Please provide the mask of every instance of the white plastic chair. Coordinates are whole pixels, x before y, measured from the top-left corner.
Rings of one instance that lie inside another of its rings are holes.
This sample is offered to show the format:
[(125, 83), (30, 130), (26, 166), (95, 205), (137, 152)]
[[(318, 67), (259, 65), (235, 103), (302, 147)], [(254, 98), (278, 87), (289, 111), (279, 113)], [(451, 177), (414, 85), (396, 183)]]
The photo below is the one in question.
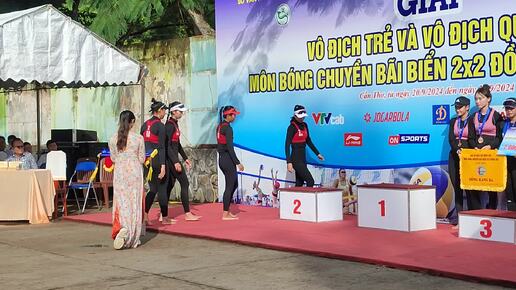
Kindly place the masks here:
[[(56, 187), (55, 213), (57, 213), (57, 196), (60, 190), (61, 191), (62, 197), (63, 211), (65, 216), (67, 215), (66, 194), (66, 180), (67, 160), (66, 153), (62, 151), (52, 151), (47, 153), (46, 162), (45, 168), (51, 171), (52, 176), (54, 183)], [(63, 188), (58, 190), (57, 186), (61, 180), (63, 183)], [(57, 214), (54, 214), (55, 218), (57, 217)]]

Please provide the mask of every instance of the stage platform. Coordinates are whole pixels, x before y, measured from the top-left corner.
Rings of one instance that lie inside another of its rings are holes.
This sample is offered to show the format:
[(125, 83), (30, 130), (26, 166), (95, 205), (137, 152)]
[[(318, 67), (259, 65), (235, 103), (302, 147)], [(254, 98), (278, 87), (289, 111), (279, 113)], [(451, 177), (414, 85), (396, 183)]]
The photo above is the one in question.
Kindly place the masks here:
[[(166, 226), (159, 225), (148, 228), (148, 230), (169, 234), (231, 242), (272, 249), (367, 263), (467, 280), (510, 286), (516, 286), (516, 245), (458, 238), (458, 230), (453, 230), (451, 226), (440, 224), (437, 229), (410, 233), (375, 229), (357, 228), (357, 217), (345, 215), (344, 221), (318, 223), (284, 220), (279, 220), (279, 209), (235, 205), (240, 219), (235, 221), (221, 221), (222, 204), (204, 204), (202, 205), (192, 205), (192, 212), (202, 216), (202, 220), (197, 222), (185, 222), (180, 206), (171, 207), (169, 211), (172, 217), (179, 219), (178, 224)], [(111, 213), (99, 213), (64, 217), (65, 220), (111, 226)], [(153, 209), (150, 214), (151, 220), (157, 223), (159, 209)], [(106, 239), (110, 239), (110, 231), (106, 231)]]

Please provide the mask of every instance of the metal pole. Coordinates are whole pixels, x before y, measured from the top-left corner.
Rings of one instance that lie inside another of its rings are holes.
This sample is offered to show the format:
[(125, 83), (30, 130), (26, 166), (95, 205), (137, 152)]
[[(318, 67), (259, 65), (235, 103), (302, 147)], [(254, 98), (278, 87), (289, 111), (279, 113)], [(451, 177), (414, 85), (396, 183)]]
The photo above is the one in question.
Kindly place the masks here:
[(36, 96), (37, 116), (37, 154), (38, 158), (40, 154), (41, 140), (41, 108), (40, 91), (40, 87), (37, 83), (36, 86)]
[(142, 127), (145, 120), (145, 78), (144, 76), (141, 80), (141, 111), (140, 124)]

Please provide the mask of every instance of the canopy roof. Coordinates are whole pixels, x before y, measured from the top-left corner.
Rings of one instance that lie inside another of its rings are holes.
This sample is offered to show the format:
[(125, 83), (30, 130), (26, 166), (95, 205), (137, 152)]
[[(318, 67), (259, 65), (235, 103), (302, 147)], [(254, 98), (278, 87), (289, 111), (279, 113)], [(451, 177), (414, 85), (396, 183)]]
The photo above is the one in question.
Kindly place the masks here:
[(28, 83), (44, 84), (51, 87), (77, 87), (125, 85), (138, 83), (142, 74), (142, 66), (118, 49), (67, 16), (51, 5), (45, 5), (29, 9), (0, 15), (0, 88), (14, 88), (21, 87)]

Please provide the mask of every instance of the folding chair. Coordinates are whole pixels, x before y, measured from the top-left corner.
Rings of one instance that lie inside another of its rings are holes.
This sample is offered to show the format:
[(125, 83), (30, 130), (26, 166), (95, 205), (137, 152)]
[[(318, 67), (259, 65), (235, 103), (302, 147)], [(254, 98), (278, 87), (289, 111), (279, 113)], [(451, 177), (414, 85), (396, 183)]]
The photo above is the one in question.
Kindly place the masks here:
[[(78, 161), (74, 172), (71, 178), (68, 187), (67, 197), (69, 192), (71, 188), (74, 193), (79, 210), (80, 210), (80, 204), (77, 195), (76, 190), (85, 190), (85, 195), (83, 207), (81, 213), (84, 213), (86, 205), (88, 200), (90, 189), (93, 191), (97, 205), (100, 211), (100, 206), (96, 192), (94, 187), (94, 183), (98, 170), (97, 163), (93, 161)], [(77, 179), (73, 182), (74, 177)]]
[[(50, 170), (54, 181), (54, 185), (56, 189), (56, 195), (54, 201), (55, 210), (54, 211), (54, 218), (57, 218), (57, 213), (58, 197), (60, 193), (63, 206), (63, 211), (65, 216), (67, 215), (66, 192), (66, 178), (67, 160), (66, 153), (62, 151), (53, 151), (47, 153), (47, 160), (45, 165), (45, 169)], [(62, 182), (64, 186), (60, 186), (60, 182)]]

